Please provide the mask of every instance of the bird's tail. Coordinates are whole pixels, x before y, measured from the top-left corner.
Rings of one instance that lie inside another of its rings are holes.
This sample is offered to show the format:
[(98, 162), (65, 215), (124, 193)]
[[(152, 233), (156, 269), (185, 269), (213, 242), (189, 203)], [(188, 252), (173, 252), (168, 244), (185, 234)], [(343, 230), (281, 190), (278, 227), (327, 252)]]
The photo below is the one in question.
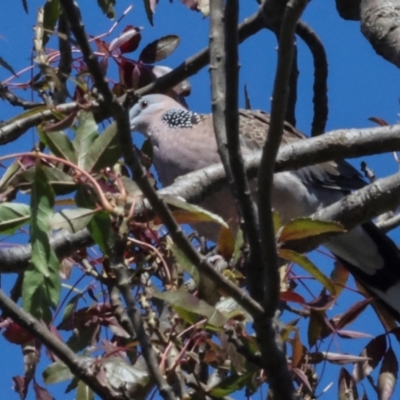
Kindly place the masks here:
[(400, 251), (394, 242), (385, 234), (371, 222), (369, 222), (357, 227), (346, 233), (333, 238), (324, 244), (353, 275), (361, 284), (385, 306), (398, 321), (400, 321)]

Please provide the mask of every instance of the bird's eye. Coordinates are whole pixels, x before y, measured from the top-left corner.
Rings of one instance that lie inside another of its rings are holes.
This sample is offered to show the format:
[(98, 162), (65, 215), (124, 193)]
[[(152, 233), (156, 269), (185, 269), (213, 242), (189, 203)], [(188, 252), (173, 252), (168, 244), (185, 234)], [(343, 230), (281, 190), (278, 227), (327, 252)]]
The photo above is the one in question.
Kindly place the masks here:
[(146, 101), (142, 101), (141, 105), (143, 109), (147, 107), (148, 106), (148, 102)]

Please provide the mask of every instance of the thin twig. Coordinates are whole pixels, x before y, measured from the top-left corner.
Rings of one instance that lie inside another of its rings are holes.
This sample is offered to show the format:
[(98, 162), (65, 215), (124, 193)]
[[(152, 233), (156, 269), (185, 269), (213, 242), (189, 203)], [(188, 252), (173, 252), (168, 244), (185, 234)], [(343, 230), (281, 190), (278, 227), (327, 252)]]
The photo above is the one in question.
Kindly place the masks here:
[(8, 89), (8, 87), (0, 83), (0, 97), (4, 100), (9, 102), (12, 106), (16, 106), (21, 107), (26, 110), (38, 107), (44, 105), (44, 103), (40, 103), (29, 101), (28, 101), (17, 96)]

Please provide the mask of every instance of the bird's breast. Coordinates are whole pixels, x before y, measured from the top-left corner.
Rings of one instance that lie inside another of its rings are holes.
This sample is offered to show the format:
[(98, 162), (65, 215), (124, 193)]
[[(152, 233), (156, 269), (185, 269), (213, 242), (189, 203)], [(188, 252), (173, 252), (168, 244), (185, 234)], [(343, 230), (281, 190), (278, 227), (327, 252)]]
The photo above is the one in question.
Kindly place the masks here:
[(219, 157), (215, 140), (213, 137), (207, 137), (202, 140), (194, 136), (190, 129), (178, 129), (177, 132), (163, 136), (157, 135), (152, 135), (153, 151), (153, 161), (161, 182), (165, 186), (170, 185), (178, 177), (219, 162)]

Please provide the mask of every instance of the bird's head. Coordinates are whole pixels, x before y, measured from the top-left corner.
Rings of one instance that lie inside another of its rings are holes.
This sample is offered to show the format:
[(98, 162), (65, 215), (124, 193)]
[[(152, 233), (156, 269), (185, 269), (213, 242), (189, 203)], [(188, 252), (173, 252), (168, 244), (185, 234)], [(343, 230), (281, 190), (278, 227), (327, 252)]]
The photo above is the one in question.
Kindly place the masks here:
[(150, 136), (152, 130), (152, 126), (156, 126), (157, 123), (160, 123), (162, 115), (171, 109), (183, 109), (185, 108), (168, 96), (160, 94), (149, 94), (151, 95), (146, 95), (140, 98), (136, 104), (132, 107), (129, 114), (130, 120), (130, 127), (132, 131), (137, 131)]

